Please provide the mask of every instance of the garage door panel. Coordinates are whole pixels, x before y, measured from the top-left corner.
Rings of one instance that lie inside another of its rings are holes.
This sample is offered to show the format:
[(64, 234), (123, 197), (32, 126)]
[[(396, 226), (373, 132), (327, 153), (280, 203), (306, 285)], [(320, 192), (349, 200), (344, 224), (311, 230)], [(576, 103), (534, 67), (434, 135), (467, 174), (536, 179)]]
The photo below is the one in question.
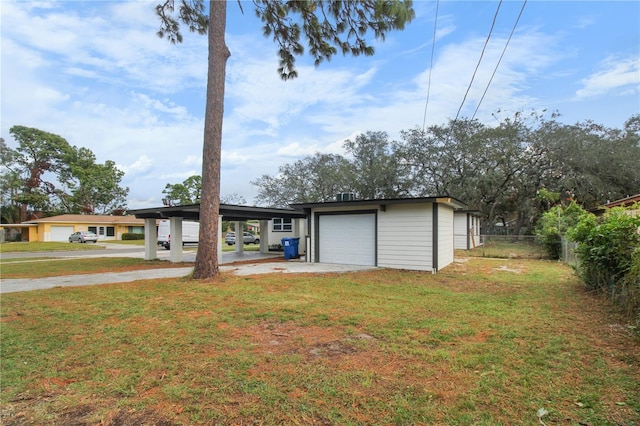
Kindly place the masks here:
[(346, 215), (328, 215), (319, 217), (319, 261), (325, 263), (333, 263), (363, 265), (375, 266), (376, 241), (375, 214), (350, 214)]

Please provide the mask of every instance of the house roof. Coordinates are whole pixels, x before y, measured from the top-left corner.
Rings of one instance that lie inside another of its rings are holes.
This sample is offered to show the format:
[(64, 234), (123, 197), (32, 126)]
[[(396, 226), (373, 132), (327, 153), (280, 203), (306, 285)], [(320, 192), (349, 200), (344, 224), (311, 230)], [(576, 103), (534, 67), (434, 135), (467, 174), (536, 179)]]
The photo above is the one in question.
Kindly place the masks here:
[(628, 206), (640, 201), (640, 194), (636, 194), (636, 195), (631, 196), (611, 202), (602, 206), (609, 208), (621, 206)]
[(124, 216), (98, 215), (66, 214), (62, 215), (54, 216), (22, 222), (26, 224), (51, 223), (82, 223), (103, 224), (116, 225), (114, 224), (129, 225), (144, 225), (144, 220), (138, 219), (134, 216), (130, 215)]
[(464, 209), (468, 207), (465, 203), (455, 198), (447, 196), (436, 196), (432, 197), (405, 198), (389, 199), (356, 200), (348, 201), (339, 201), (312, 203), (291, 204), (292, 207), (297, 208), (304, 209), (324, 207), (366, 206), (377, 205), (405, 204), (428, 203), (439, 203), (448, 205), (456, 209)]
[(634, 195), (617, 200), (589, 210), (591, 212), (597, 215), (604, 213), (607, 208), (619, 207), (623, 207), (630, 206), (636, 203), (640, 203), (640, 194)]

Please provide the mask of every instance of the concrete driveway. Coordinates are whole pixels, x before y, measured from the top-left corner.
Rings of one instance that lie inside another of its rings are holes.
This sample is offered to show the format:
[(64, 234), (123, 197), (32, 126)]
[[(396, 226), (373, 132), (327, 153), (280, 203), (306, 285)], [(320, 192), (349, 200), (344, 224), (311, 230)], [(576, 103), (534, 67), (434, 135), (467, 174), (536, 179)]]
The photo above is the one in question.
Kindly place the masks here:
[[(167, 268), (111, 273), (87, 274), (41, 278), (19, 279), (0, 279), (0, 293), (39, 290), (60, 287), (92, 285), (125, 282), (150, 279), (185, 277), (193, 271), (192, 266), (182, 268)], [(238, 275), (249, 275), (271, 273), (340, 273), (375, 269), (375, 267), (367, 266), (318, 263), (308, 263), (298, 259), (285, 262), (264, 262), (263, 259), (271, 257), (282, 257), (282, 254), (262, 254), (258, 252), (246, 252), (239, 254), (232, 252), (225, 252), (222, 257), (221, 272), (229, 272)], [(82, 256), (74, 257), (103, 257), (107, 256), (120, 257), (126, 256), (135, 257), (143, 257), (131, 250), (130, 253), (99, 254), (94, 252), (84, 252)], [(189, 262), (195, 260), (195, 251), (191, 252), (185, 252), (184, 261)], [(251, 263), (252, 260), (261, 261), (260, 263)], [(241, 260), (243, 264), (233, 264)], [(116, 247), (119, 252), (121, 247)], [(34, 264), (39, 260), (33, 260)]]

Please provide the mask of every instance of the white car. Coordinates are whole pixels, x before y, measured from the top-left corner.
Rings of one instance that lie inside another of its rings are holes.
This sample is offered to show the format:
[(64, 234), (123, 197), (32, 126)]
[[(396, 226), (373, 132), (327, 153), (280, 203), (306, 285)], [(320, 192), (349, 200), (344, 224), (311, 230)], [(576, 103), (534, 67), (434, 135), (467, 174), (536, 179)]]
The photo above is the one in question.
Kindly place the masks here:
[(88, 231), (80, 231), (74, 233), (69, 236), (69, 242), (71, 243), (75, 242), (84, 243), (90, 242), (97, 243), (98, 237), (94, 232)]

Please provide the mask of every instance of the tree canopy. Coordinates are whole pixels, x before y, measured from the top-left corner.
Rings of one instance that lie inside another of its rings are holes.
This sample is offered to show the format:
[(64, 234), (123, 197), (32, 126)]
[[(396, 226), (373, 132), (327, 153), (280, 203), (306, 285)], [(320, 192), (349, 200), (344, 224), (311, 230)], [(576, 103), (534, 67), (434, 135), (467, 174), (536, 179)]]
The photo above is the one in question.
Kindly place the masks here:
[(116, 209), (125, 209), (128, 190), (119, 185), (125, 173), (118, 169), (113, 161), (109, 160), (102, 164), (96, 162), (95, 154), (87, 148), (72, 146), (61, 136), (37, 129), (23, 126), (13, 126), (9, 131), (19, 146), (12, 150), (2, 139), (2, 167), (0, 171), (0, 177), (3, 205), (2, 220), (9, 223), (25, 220), (28, 212), (36, 212), (48, 215), (67, 213), (108, 213)]
[[(360, 199), (450, 195), (467, 203), (471, 208), (486, 213), (488, 226), (512, 222), (517, 234), (522, 230), (532, 231), (539, 216), (557, 202), (575, 200), (587, 209), (636, 193), (640, 190), (640, 149), (639, 116), (630, 117), (623, 129), (609, 129), (589, 121), (570, 125), (560, 123), (555, 112), (548, 120), (536, 112), (529, 115), (520, 113), (493, 126), (463, 118), (423, 130), (418, 128), (402, 131), (400, 141), (390, 141), (385, 132), (368, 132), (344, 143), (346, 156), (319, 153), (280, 167), (277, 176), (265, 175), (251, 183), (258, 187), (257, 201), (265, 205), (281, 207), (293, 203), (332, 201), (338, 192), (352, 192)], [(319, 160), (331, 157), (331, 162)]]

